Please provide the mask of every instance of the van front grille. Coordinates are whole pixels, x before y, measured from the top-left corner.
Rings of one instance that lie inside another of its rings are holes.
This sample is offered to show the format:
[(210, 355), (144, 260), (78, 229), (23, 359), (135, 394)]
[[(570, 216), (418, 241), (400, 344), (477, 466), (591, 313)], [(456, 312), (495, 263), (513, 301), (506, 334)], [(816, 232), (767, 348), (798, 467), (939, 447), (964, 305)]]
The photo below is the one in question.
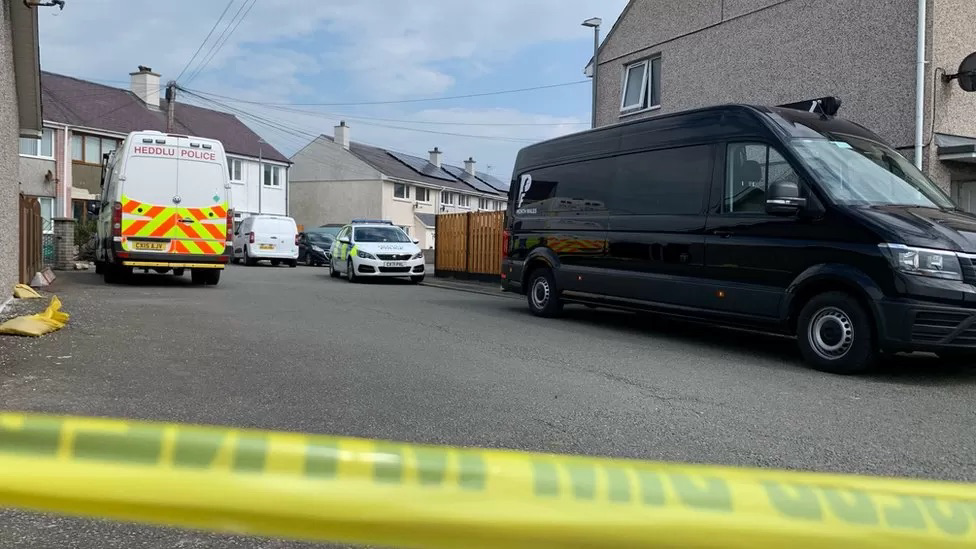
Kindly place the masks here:
[(962, 255), (960, 253), (959, 258), (962, 272), (963, 280), (970, 284), (976, 285), (976, 256)]
[(976, 314), (960, 312), (928, 311), (921, 311), (916, 314), (912, 327), (911, 338), (913, 342), (924, 343), (938, 343), (964, 345), (976, 345)]

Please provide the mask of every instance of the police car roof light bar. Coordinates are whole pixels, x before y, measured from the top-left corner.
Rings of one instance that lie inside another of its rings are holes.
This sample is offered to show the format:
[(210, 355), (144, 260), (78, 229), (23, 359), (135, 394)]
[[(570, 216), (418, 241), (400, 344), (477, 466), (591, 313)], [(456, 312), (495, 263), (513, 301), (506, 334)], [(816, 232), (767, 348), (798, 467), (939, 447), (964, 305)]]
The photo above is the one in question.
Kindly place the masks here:
[(381, 220), (359, 219), (353, 219), (350, 224), (378, 224), (393, 225), (392, 221), (386, 220)]

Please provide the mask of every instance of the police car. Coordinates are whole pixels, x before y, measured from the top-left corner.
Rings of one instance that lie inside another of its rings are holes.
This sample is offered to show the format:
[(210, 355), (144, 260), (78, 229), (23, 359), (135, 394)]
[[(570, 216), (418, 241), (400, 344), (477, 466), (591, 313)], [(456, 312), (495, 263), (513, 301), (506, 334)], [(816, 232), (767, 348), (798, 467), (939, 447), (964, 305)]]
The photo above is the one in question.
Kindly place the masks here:
[(409, 277), (412, 282), (419, 283), (424, 279), (425, 269), (425, 259), (422, 251), (415, 240), (390, 221), (370, 220), (354, 220), (350, 224), (343, 227), (338, 234), (331, 248), (330, 273), (333, 278), (344, 276), (352, 283), (361, 278), (374, 277)]

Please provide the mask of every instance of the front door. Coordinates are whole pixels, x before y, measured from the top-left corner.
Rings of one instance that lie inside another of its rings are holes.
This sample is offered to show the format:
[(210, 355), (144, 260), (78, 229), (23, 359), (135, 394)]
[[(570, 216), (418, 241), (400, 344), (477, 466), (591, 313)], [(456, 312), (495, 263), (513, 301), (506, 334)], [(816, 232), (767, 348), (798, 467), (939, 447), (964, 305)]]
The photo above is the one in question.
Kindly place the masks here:
[(705, 276), (710, 280), (707, 295), (709, 309), (773, 318), (779, 315), (779, 308), (786, 289), (797, 275), (818, 255), (817, 241), (827, 240), (831, 236), (824, 233), (826, 225), (818, 220), (791, 216), (787, 217), (768, 215), (765, 208), (766, 190), (770, 182), (791, 181), (799, 185), (803, 195), (810, 196), (793, 167), (775, 147), (764, 143), (744, 142), (728, 144), (725, 148), (723, 177), (715, 183), (721, 187), (713, 189), (712, 212), (707, 219), (705, 244), (706, 248)]
[(976, 213), (976, 181), (952, 182), (953, 198), (957, 205), (967, 212), (972, 213)]

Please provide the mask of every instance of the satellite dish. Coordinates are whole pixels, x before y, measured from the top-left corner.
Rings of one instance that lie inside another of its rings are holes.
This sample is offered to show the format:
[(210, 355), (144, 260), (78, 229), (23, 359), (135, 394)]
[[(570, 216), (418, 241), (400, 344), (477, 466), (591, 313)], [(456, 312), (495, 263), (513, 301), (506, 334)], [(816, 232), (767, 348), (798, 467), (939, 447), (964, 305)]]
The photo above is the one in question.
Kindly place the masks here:
[(957, 74), (953, 75), (946, 75), (944, 78), (946, 82), (950, 82), (955, 79), (959, 80), (960, 87), (967, 92), (976, 92), (976, 51), (964, 59), (960, 66)]

